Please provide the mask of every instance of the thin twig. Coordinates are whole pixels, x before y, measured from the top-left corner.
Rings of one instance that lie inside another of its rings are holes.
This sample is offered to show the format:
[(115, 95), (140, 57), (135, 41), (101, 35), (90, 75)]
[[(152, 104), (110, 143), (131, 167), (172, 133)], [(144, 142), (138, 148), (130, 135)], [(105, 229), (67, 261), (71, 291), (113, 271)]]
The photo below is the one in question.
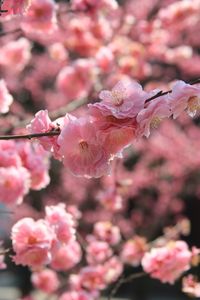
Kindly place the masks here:
[(112, 299), (117, 292), (120, 287), (123, 283), (126, 283), (138, 278), (140, 278), (146, 276), (147, 274), (143, 272), (139, 272), (141, 273), (136, 273), (132, 274), (129, 276), (125, 278), (123, 277), (121, 277), (112, 290), (108, 298), (108, 300), (112, 300)]
[[(172, 90), (169, 90), (165, 92), (161, 91), (160, 90), (157, 94), (147, 99), (146, 99), (145, 103), (147, 103), (154, 99), (159, 98), (157, 97), (163, 96), (167, 94), (172, 93)], [(193, 85), (200, 83), (200, 78), (196, 80), (188, 84)]]
[(48, 136), (55, 136), (60, 134), (60, 129), (59, 131), (57, 130), (58, 131), (53, 131), (42, 133), (27, 134), (23, 135), (8, 135), (0, 136), (0, 140), (4, 140), (17, 139), (29, 139)]

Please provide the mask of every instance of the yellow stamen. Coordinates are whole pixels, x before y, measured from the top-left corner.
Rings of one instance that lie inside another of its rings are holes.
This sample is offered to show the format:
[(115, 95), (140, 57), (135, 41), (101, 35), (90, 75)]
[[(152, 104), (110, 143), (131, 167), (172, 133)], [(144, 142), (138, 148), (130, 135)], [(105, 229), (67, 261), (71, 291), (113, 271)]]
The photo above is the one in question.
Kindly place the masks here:
[(118, 91), (112, 91), (111, 94), (112, 92), (112, 96), (114, 101), (114, 105), (116, 106), (120, 106), (122, 105), (124, 100), (122, 99), (124, 98), (123, 93), (122, 93)]
[(156, 116), (154, 117), (153, 118), (151, 121), (150, 126), (152, 128), (157, 128), (159, 125), (161, 121), (161, 118), (160, 118)]
[(196, 96), (192, 96), (194, 97), (190, 97), (188, 101), (188, 110), (191, 112), (195, 112), (200, 110), (200, 98)]

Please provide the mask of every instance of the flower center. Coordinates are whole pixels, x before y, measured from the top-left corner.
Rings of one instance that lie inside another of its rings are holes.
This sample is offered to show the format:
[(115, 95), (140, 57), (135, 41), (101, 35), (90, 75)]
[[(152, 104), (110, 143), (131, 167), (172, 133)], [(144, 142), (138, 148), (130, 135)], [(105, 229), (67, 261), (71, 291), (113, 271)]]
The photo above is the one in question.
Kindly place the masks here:
[(37, 238), (33, 236), (30, 236), (28, 239), (28, 244), (32, 245), (36, 243), (37, 242)]
[(124, 101), (123, 98), (124, 98), (122, 93), (118, 91), (113, 91), (111, 92), (112, 94), (113, 101), (115, 106), (120, 106), (122, 105)]
[(83, 151), (87, 151), (89, 146), (88, 147), (88, 143), (85, 141), (83, 140), (79, 142), (80, 149)]
[(161, 121), (161, 120), (162, 119), (157, 116), (156, 116), (152, 118), (150, 125), (151, 128), (157, 128), (159, 125)]
[(198, 111), (199, 109), (200, 111), (200, 98), (196, 96), (192, 96), (194, 97), (190, 97), (188, 101), (188, 107), (189, 111), (194, 112)]

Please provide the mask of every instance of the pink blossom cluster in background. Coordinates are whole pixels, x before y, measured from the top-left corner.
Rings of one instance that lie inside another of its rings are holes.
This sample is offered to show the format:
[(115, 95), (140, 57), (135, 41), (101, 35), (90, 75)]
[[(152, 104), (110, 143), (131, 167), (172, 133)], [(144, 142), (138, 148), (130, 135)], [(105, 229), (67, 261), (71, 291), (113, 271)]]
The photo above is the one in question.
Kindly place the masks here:
[[(64, 260), (61, 254), (60, 256), (60, 251), (64, 246), (67, 253), (68, 247), (72, 243), (76, 243), (75, 238), (75, 231), (73, 218), (70, 214), (66, 212), (65, 205), (61, 204), (56, 205), (58, 206), (46, 206), (46, 212), (45, 219), (40, 219), (35, 221), (31, 218), (23, 218), (20, 220), (13, 226), (11, 234), (13, 244), (13, 248), (16, 254), (13, 258), (16, 264), (27, 265), (35, 270), (40, 270), (42, 266), (50, 264), (52, 261), (56, 269), (56, 259), (59, 265), (59, 260)], [(74, 265), (78, 262), (80, 258), (80, 252), (81, 251), (77, 252), (78, 258), (74, 257)], [(63, 269), (65, 269), (63, 264)]]
[(46, 187), (49, 183), (50, 180), (48, 172), (49, 168), (49, 156), (47, 152), (43, 150), (41, 146), (37, 144), (33, 145), (27, 142), (21, 142), (15, 143), (12, 141), (0, 141), (0, 172), (1, 176), (0, 183), (0, 201), (6, 205), (11, 207), (14, 205), (19, 204), (23, 201), (23, 197), (28, 193), (30, 189), (39, 190)]
[[(140, 277), (149, 277), (163, 284), (167, 283), (171, 285), (182, 282), (182, 291), (186, 294), (199, 298), (200, 282), (198, 276), (200, 245), (199, 235), (200, 163), (199, 153), (200, 143), (199, 117), (200, 109), (200, 44), (199, 40), (200, 20), (200, 0), (123, 0), (73, 0), (69, 1), (41, 0), (4, 0), (1, 6), (0, 57), (0, 222), (0, 269), (11, 274), (16, 265), (27, 267), (31, 273), (28, 286), (33, 285), (29, 291), (21, 289), (21, 300), (35, 300), (35, 291), (39, 291), (57, 300), (99, 300), (103, 295), (111, 300), (115, 297), (120, 286), (129, 283), (136, 299), (134, 278), (140, 284)], [(127, 297), (123, 286), (120, 296)]]

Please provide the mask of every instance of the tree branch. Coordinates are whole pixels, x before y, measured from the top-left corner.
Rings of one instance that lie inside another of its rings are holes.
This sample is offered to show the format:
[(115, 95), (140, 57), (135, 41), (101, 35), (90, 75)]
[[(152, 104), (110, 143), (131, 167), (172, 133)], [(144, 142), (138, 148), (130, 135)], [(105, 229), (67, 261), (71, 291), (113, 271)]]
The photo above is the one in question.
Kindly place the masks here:
[(132, 274), (129, 276), (125, 278), (126, 277), (121, 277), (114, 287), (111, 291), (111, 292), (107, 300), (112, 300), (112, 299), (117, 292), (120, 287), (123, 283), (126, 283), (138, 278), (140, 278), (146, 276), (147, 274), (143, 272), (139, 272), (141, 273), (136, 273)]
[[(147, 99), (146, 99), (145, 103), (147, 103), (154, 99), (159, 98), (157, 97), (163, 96), (167, 94), (172, 93), (172, 90), (169, 90), (165, 92), (161, 91), (160, 90), (157, 94)], [(188, 84), (193, 85), (200, 83), (200, 78), (196, 80)]]
[(60, 134), (60, 130), (56, 130), (52, 131), (44, 133), (36, 133), (32, 134), (18, 135), (8, 135), (0, 136), (0, 140), (4, 140), (17, 139), (29, 139), (41, 137), (55, 136)]

